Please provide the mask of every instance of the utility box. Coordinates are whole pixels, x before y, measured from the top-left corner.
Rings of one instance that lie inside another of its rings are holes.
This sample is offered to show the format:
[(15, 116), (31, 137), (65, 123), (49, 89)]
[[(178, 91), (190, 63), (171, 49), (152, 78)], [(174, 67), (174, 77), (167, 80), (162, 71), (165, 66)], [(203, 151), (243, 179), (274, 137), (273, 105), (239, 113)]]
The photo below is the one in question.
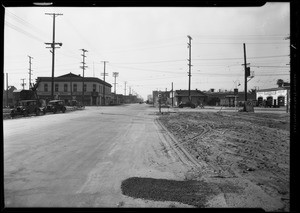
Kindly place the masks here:
[(244, 110), (246, 112), (254, 112), (254, 108), (252, 102), (251, 101), (247, 101), (246, 103), (245, 101)]

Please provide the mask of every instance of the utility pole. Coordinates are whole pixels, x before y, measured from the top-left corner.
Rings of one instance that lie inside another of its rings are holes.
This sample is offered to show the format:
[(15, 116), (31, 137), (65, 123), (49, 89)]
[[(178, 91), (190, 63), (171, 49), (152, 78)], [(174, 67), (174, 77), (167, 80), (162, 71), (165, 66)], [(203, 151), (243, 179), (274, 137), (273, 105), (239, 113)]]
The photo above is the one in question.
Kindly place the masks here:
[(6, 100), (7, 108), (9, 106), (8, 101), (8, 73), (6, 73), (6, 89), (7, 87), (6, 94)]
[(188, 58), (189, 64), (188, 63), (189, 67), (189, 75), (188, 73), (189, 79), (188, 94), (188, 98), (191, 103), (190, 89), (191, 87), (191, 65), (192, 67), (191, 62), (191, 40), (192, 40), (191, 36), (188, 35), (187, 37), (189, 38), (188, 49), (189, 47), (189, 60)]
[(113, 72), (114, 82), (114, 92), (116, 96), (116, 83), (117, 85), (116, 81), (116, 77), (118, 77), (119, 73), (117, 72)]
[(81, 62), (83, 65), (79, 67), (82, 68), (83, 72), (82, 85), (82, 104), (84, 107), (84, 74), (85, 68), (87, 68), (85, 61), (86, 56), (85, 55), (86, 51), (87, 53), (88, 51), (84, 49), (80, 49), (83, 51), (82, 57), (83, 55), (83, 61)]
[[(104, 73), (101, 74), (104, 76), (103, 78), (105, 84), (105, 76), (109, 75), (107, 74), (105, 69), (106, 67), (106, 63), (109, 61), (102, 61), (104, 64)], [(107, 105), (105, 103), (105, 85), (104, 83), (103, 92), (103, 105)]]
[(93, 64), (93, 77), (95, 77), (94, 66), (94, 61)]
[[(71, 71), (69, 75), (70, 77), (70, 101), (72, 101), (73, 97), (72, 99), (72, 82)], [(72, 102), (70, 102), (70, 103), (71, 103)]]
[(24, 87), (26, 84), (24, 81), (25, 81), (25, 78), (21, 79), (23, 82), (21, 85), (23, 88), (24, 91)]
[(247, 69), (246, 54), (246, 48), (245, 43), (243, 43), (244, 55), (244, 64), (245, 78), (245, 83), (244, 87), (245, 95), (245, 105), (247, 101)]
[(126, 96), (126, 84), (127, 82), (125, 80), (125, 90), (124, 88), (125, 91), (124, 96)]
[(32, 71), (31, 66), (32, 62), (31, 64), (31, 59), (33, 59), (33, 57), (29, 56), (28, 55), (29, 59), (29, 89), (31, 89), (31, 78), (32, 72), (31, 74)]
[(172, 90), (171, 88), (172, 98), (172, 108), (173, 106), (173, 101), (174, 103), (173, 98), (174, 100), (173, 94), (174, 96), (173, 91), (173, 82), (172, 82), (171, 86)]
[(55, 48), (59, 48), (61, 47), (57, 47), (54, 45), (58, 45), (62, 46), (62, 43), (55, 43), (55, 17), (60, 15), (64, 15), (63, 14), (53, 13), (45, 13), (45, 15), (49, 15), (53, 16), (53, 36), (52, 43), (45, 43), (46, 45), (50, 45), (50, 47), (45, 47), (47, 48), (51, 48), (53, 49), (49, 51), (52, 53), (52, 72), (51, 89), (51, 94), (53, 100), (54, 98), (54, 70), (55, 54)]

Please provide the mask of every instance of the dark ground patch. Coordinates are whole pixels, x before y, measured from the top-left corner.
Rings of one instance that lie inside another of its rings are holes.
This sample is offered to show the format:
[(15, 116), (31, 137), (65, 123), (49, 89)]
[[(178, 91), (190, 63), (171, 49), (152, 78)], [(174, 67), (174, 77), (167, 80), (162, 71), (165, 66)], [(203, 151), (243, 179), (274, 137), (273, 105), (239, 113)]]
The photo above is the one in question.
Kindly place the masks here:
[(220, 193), (213, 190), (212, 183), (207, 183), (203, 181), (190, 180), (182, 181), (171, 180), (163, 179), (145, 178), (139, 177), (132, 177), (123, 181), (121, 185), (122, 193), (125, 195), (135, 198), (139, 198), (157, 201), (173, 201), (195, 206), (201, 208), (205, 207), (208, 198), (211, 196)]

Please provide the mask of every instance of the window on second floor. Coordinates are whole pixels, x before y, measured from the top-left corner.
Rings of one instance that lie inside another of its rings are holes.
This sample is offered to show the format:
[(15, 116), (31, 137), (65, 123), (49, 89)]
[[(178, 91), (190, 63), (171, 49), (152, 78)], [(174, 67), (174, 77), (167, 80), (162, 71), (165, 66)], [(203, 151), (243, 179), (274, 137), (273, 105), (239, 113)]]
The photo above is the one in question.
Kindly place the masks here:
[(93, 92), (96, 92), (96, 84), (93, 84)]
[(64, 84), (64, 92), (68, 92), (68, 84)]
[(44, 84), (44, 91), (47, 92), (48, 92), (48, 84)]
[(88, 85), (84, 84), (84, 89), (83, 87), (84, 91), (85, 93), (87, 89), (87, 86)]
[(77, 92), (77, 84), (73, 84), (73, 91), (76, 92)]
[(59, 85), (57, 84), (55, 84), (55, 92), (58, 92), (59, 90)]

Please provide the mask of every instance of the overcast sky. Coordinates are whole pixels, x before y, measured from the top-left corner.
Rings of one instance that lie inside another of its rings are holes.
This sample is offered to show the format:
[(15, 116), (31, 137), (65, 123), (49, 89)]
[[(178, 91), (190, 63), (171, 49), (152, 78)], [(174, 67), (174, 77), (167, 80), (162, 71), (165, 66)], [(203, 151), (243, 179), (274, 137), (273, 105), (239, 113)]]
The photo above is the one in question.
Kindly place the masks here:
[(5, 7), (4, 62), (4, 73), (8, 73), (9, 86), (14, 86), (21, 90), (21, 79), (25, 78), (27, 90), (29, 77), (29, 56), (33, 57), (32, 62), (32, 83), (38, 77), (51, 76), (52, 56), (45, 42), (52, 42), (53, 18), (45, 13), (59, 13), (64, 14), (56, 17), (56, 25), (55, 42), (62, 42), (63, 46), (55, 51), (55, 76), (63, 75), (71, 72), (75, 74), (82, 74), (81, 64), (82, 58), (80, 49), (87, 49), (86, 61), (88, 68), (85, 72), (85, 76), (103, 78), (102, 74), (104, 67), (103, 61), (109, 61), (106, 66), (107, 77), (106, 81), (113, 85), (114, 81), (112, 72), (118, 72), (117, 83), (117, 93), (124, 94), (125, 80), (127, 84), (127, 95), (130, 89), (140, 95), (146, 100), (148, 95), (154, 90), (170, 90), (172, 81), (175, 89), (188, 89), (188, 60), (189, 55), (187, 34), (192, 37), (192, 68), (191, 89), (209, 90), (210, 88), (232, 90), (240, 83), (239, 91), (244, 91), (244, 58), (243, 43), (246, 44), (247, 63), (250, 63), (251, 69), (254, 73), (254, 78), (248, 82), (248, 90), (257, 87), (261, 89), (277, 87), (276, 82), (279, 78), (289, 82), (290, 41), (286, 39), (290, 33), (290, 13), (289, 2), (284, 3), (268, 3), (261, 7), (212, 8), (208, 7), (173, 7), (167, 8), (157, 7), (129, 8), (131, 7), (79, 8), (34, 7)]

